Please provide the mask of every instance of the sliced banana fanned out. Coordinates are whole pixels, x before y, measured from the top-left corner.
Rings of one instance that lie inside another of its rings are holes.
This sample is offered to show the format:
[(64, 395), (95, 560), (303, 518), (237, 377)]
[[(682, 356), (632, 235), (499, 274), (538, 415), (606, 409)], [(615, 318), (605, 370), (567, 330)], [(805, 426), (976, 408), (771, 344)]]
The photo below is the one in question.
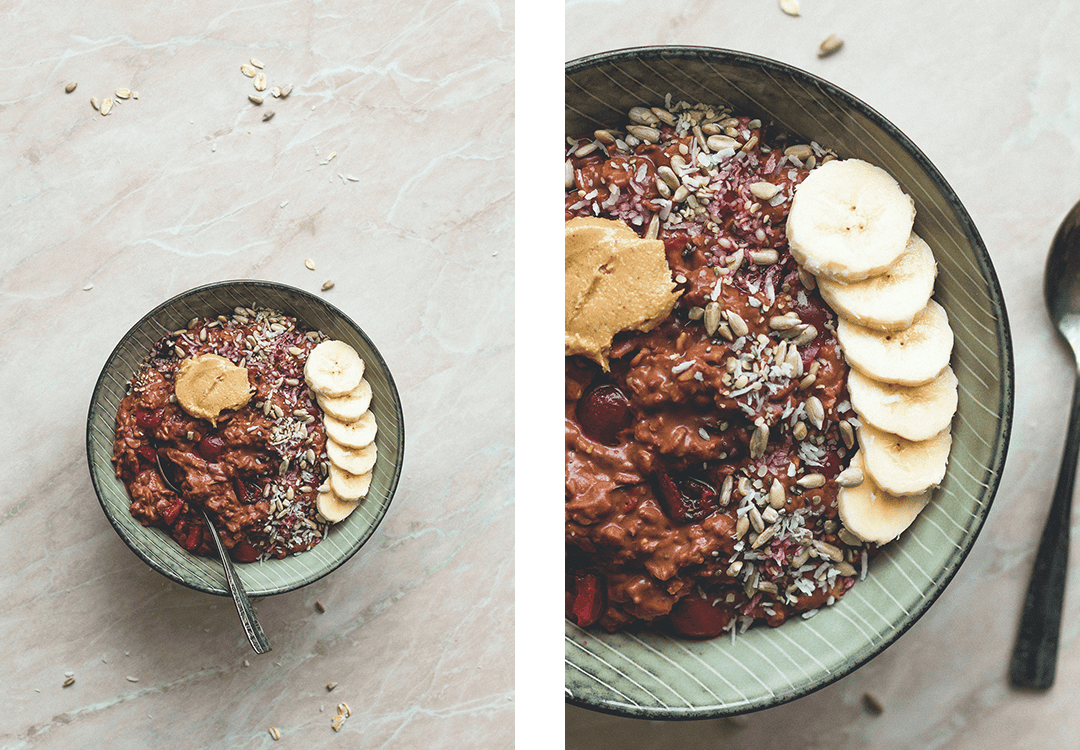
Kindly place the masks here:
[(909, 238), (905, 252), (883, 273), (858, 282), (846, 284), (822, 276), (817, 283), (824, 301), (842, 317), (871, 329), (885, 331), (898, 331), (909, 327), (924, 310), (931, 297), (937, 272), (937, 267), (931, 248), (913, 232)]
[(888, 384), (874, 380), (853, 369), (849, 370), (847, 382), (852, 407), (863, 423), (913, 441), (927, 440), (948, 429), (958, 406), (958, 381), (951, 367), (947, 367), (938, 377), (924, 385), (911, 387)]
[(370, 487), (372, 475), (370, 471), (364, 474), (357, 475), (346, 472), (331, 463), (328, 479), (329, 486), (336, 496), (344, 500), (358, 501), (367, 494)]
[(945, 311), (935, 300), (930, 300), (925, 310), (912, 325), (903, 331), (891, 332), (875, 331), (841, 318), (837, 327), (837, 337), (850, 364), (871, 378), (882, 382), (910, 386), (922, 385), (938, 377), (949, 363), (953, 344), (953, 334)]
[(374, 416), (370, 411), (366, 411), (359, 419), (351, 422), (343, 422), (329, 415), (325, 416), (324, 423), (327, 434), (331, 441), (335, 442), (346, 448), (359, 449), (372, 443), (376, 437), (377, 427)]
[[(853, 487), (840, 487), (837, 498), (839, 516), (845, 528), (864, 542), (883, 544), (893, 540), (908, 528), (928, 502), (931, 495), (930, 490), (918, 495), (899, 497), (889, 494), (882, 489), (867, 475), (862, 483)], [(866, 471), (861, 450), (851, 458), (851, 466)]]
[(349, 473), (358, 475), (370, 472), (375, 464), (377, 453), (376, 444), (372, 443), (360, 449), (352, 449), (342, 446), (332, 440), (327, 440), (327, 453), (330, 463)]
[(358, 502), (340, 499), (330, 488), (321, 488), (316, 497), (316, 506), (319, 513), (328, 521), (332, 523), (337, 523), (348, 517), (358, 506)]
[(857, 159), (830, 161), (811, 171), (795, 191), (787, 223), (787, 233), (791, 252), (797, 261), (813, 274), (847, 282), (859, 281), (886, 272), (904, 252), (913, 226), (915, 213), (914, 202), (888, 173), (878, 167)]
[(305, 382), (319, 395), (334, 397), (344, 396), (358, 387), (364, 373), (364, 362), (350, 345), (342, 341), (330, 340), (318, 344), (309, 354), (304, 370)]
[(357, 420), (368, 410), (372, 397), (371, 387), (366, 379), (361, 379), (359, 385), (351, 391), (342, 396), (334, 397), (317, 394), (317, 400), (319, 405), (327, 414), (343, 422), (351, 422)]
[(944, 477), (952, 441), (951, 434), (947, 429), (927, 440), (911, 441), (864, 424), (857, 429), (860, 450), (866, 475), (877, 485), (890, 494), (897, 496), (908, 496), (919, 495), (938, 485)]

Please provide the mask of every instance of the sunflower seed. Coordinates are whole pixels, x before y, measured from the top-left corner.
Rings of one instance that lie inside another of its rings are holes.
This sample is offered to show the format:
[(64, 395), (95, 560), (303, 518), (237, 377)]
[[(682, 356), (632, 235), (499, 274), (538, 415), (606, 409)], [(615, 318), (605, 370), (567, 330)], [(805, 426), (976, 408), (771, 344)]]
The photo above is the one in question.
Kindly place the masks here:
[(105, 116), (109, 114), (113, 105), (113, 100), (110, 98), (105, 98), (102, 102), (100, 106), (100, 111), (101, 115)]
[(690, 308), (688, 312), (688, 319), (692, 321), (701, 320), (704, 315), (704, 309), (697, 306), (695, 306)]
[(809, 558), (809, 548), (804, 548), (791, 559), (791, 566), (796, 569), (805, 564)]
[(849, 467), (837, 475), (836, 479), (837, 483), (840, 487), (855, 487), (861, 485), (864, 480), (864, 473), (859, 467)]
[(793, 156), (803, 162), (804, 162), (814, 154), (810, 146), (806, 144), (800, 144), (787, 147), (784, 151), (784, 156)]
[(763, 181), (754, 183), (749, 186), (750, 192), (757, 198), (761, 200), (769, 200), (775, 196), (779, 189), (778, 185)]
[(765, 249), (763, 250), (753, 251), (750, 253), (751, 259), (756, 265), (772, 265), (778, 262), (779, 258), (777, 249)]
[(725, 572), (728, 577), (733, 578), (737, 577), (741, 571), (743, 567), (743, 563), (741, 560), (737, 560), (732, 562)]
[(757, 588), (761, 592), (774, 595), (778, 593), (778, 587), (776, 583), (771, 581), (764, 580), (759, 582)]
[(711, 337), (716, 334), (720, 324), (722, 310), (720, 304), (715, 301), (710, 301), (706, 306), (704, 310), (704, 324), (707, 335)]
[(267, 80), (265, 74), (260, 72), (255, 75), (254, 86), (257, 91), (262, 91), (266, 89), (267, 85)]
[(778, 510), (786, 505), (786, 493), (783, 485), (778, 479), (774, 479), (770, 488), (769, 497), (770, 508)]
[(250, 66), (246, 64), (241, 64), (240, 69), (244, 76), (251, 78), (254, 78), (255, 74), (255, 70)]
[(819, 48), (818, 57), (823, 58), (834, 54), (840, 50), (844, 44), (843, 40), (833, 33), (823, 41)]
[(750, 453), (752, 458), (759, 458), (763, 455), (768, 443), (769, 435), (769, 427), (764, 424), (760, 424), (755, 428), (750, 440)]
[(716, 152), (729, 148), (735, 150), (740, 146), (739, 142), (733, 138), (725, 135), (712, 135), (706, 141), (708, 146), (711, 151)]
[(862, 547), (862, 541), (850, 531), (845, 528), (841, 528), (837, 534), (840, 540), (846, 545), (850, 547)]
[(811, 386), (816, 382), (816, 374), (808, 374), (800, 380), (798, 387), (799, 390), (805, 390)]
[(574, 151), (574, 156), (580, 158), (590, 155), (599, 149), (599, 143), (592, 141), (583, 145)]
[(77, 82), (69, 82), (65, 87), (66, 93), (70, 93), (74, 91), (78, 85)]
[(748, 531), (750, 526), (750, 519), (745, 515), (738, 518), (735, 528), (735, 535), (736, 539), (740, 539), (744, 537)]
[(755, 506), (751, 505), (747, 516), (749, 519), (751, 525), (756, 533), (760, 534), (764, 530), (765, 526), (759, 510)]
[(818, 553), (827, 557), (834, 562), (838, 563), (843, 561), (843, 552), (836, 546), (820, 540), (814, 539), (811, 545)]
[(734, 481), (732, 476), (728, 475), (725, 479), (722, 488), (719, 502), (721, 506), (727, 506), (730, 502), (731, 497), (734, 485)]
[(655, 113), (650, 109), (642, 106), (635, 106), (630, 109), (628, 113), (628, 118), (634, 123), (647, 126), (653, 126), (659, 123), (659, 119)]
[(642, 141), (648, 143), (656, 143), (659, 141), (661, 134), (659, 130), (655, 128), (643, 125), (628, 125), (627, 131), (638, 138)]
[(846, 447), (850, 449), (854, 446), (855, 440), (855, 435), (852, 425), (847, 421), (841, 421), (839, 425), (841, 436)]
[(811, 473), (799, 478), (797, 481), (798, 486), (807, 489), (814, 489), (822, 487), (825, 482), (825, 478), (823, 474), (819, 473)]
[(748, 326), (740, 315), (733, 311), (726, 311), (726, 317), (733, 333), (738, 337), (742, 337), (747, 335), (749, 331)]
[(118, 88), (115, 93), (116, 97), (120, 99), (126, 99), (130, 98), (132, 93), (130, 89), (126, 88)]
[(805, 402), (805, 409), (807, 416), (811, 422), (817, 429), (821, 429), (824, 423), (825, 415), (824, 408), (819, 398), (815, 396), (811, 396)]
[(792, 429), (792, 434), (795, 439), (801, 441), (807, 437), (808, 429), (805, 423), (799, 420)]
[(818, 331), (816, 327), (807, 323), (799, 334), (794, 340), (797, 345), (803, 346), (814, 340), (818, 336)]
[(812, 290), (816, 288), (816, 278), (800, 266), (798, 269), (798, 273), (799, 279), (803, 286), (808, 290)]

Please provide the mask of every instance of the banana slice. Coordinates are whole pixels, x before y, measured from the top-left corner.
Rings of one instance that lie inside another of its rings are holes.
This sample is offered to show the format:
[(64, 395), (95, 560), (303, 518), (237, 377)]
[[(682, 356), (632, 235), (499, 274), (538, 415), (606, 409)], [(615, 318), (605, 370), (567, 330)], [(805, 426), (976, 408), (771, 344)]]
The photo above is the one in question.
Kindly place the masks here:
[(944, 477), (952, 441), (951, 434), (947, 428), (928, 440), (912, 441), (880, 430), (864, 423), (857, 429), (858, 439), (866, 474), (875, 484), (890, 494), (897, 496), (912, 496), (921, 494), (938, 485)]
[(796, 189), (787, 223), (787, 234), (792, 256), (811, 273), (847, 282), (859, 281), (886, 272), (904, 252), (912, 229), (915, 213), (914, 202), (888, 173), (878, 167), (857, 159), (832, 160), (813, 170)]
[[(840, 487), (837, 497), (839, 516), (846, 529), (865, 542), (884, 544), (898, 537), (914, 520), (928, 502), (931, 495), (930, 491), (915, 496), (899, 497), (891, 495), (880, 488), (871, 479), (867, 478), (856, 487)], [(861, 450), (852, 457), (850, 466), (865, 469)]]
[(340, 421), (329, 415), (324, 415), (324, 424), (327, 435), (331, 441), (335, 442), (346, 448), (359, 449), (372, 443), (376, 437), (377, 427), (374, 415), (368, 410), (358, 420), (351, 422)]
[(947, 367), (937, 378), (921, 386), (908, 387), (888, 384), (873, 380), (854, 369), (849, 370), (847, 382), (852, 407), (863, 422), (879, 429), (913, 441), (928, 440), (949, 427), (958, 405), (958, 381), (951, 367)]
[(925, 308), (932, 295), (937, 268), (933, 253), (925, 241), (913, 233), (909, 237), (905, 251), (890, 268), (881, 274), (862, 281), (845, 284), (822, 276), (818, 281), (818, 287), (826, 303), (841, 316), (868, 328), (884, 331), (898, 331), (909, 327)]
[(329, 415), (343, 422), (352, 422), (357, 420), (368, 410), (372, 397), (372, 388), (366, 379), (362, 379), (356, 388), (342, 396), (334, 397), (317, 394), (316, 398), (320, 407)]
[(364, 474), (372, 470), (377, 456), (376, 446), (373, 442), (366, 446), (358, 449), (352, 449), (341, 445), (330, 438), (325, 445), (330, 463), (351, 474), (359, 475)]
[(321, 487), (316, 497), (316, 506), (319, 513), (330, 523), (338, 523), (346, 518), (359, 506), (357, 501), (342, 500), (333, 491), (328, 488), (324, 491)]
[(953, 334), (945, 311), (935, 300), (930, 300), (924, 311), (911, 326), (902, 331), (890, 333), (872, 330), (841, 318), (837, 328), (837, 337), (850, 364), (871, 378), (886, 383), (910, 386), (922, 385), (936, 378), (949, 363), (953, 342)]
[(333, 493), (343, 500), (356, 501), (365, 496), (369, 490), (372, 477), (372, 472), (357, 475), (346, 472), (331, 463), (328, 479), (328, 483)]
[(317, 394), (334, 397), (343, 396), (358, 387), (364, 373), (364, 362), (350, 345), (341, 341), (332, 340), (320, 343), (310, 353), (304, 369), (305, 381)]

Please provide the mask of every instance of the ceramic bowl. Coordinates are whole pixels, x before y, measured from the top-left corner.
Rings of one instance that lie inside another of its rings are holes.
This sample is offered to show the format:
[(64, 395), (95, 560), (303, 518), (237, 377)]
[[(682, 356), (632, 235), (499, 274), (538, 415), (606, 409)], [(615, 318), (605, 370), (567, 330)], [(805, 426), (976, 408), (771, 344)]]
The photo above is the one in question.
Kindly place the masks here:
[(242, 280), (215, 283), (189, 290), (157, 306), (130, 329), (107, 359), (92, 395), (87, 424), (87, 455), (93, 486), (104, 511), (115, 530), (136, 555), (160, 573), (177, 582), (203, 592), (229, 596), (219, 559), (190, 555), (161, 530), (142, 526), (129, 512), (130, 499), (111, 462), (117, 411), (129, 380), (138, 369), (154, 343), (169, 332), (185, 327), (192, 317), (230, 314), (236, 306), (263, 306), (295, 317), (302, 325), (353, 345), (365, 363), (365, 376), (374, 391), (370, 408), (377, 416), (379, 430), (376, 439), (378, 454), (368, 495), (344, 522), (332, 526), (322, 541), (312, 549), (281, 559), (237, 565), (240, 579), (249, 595), (255, 597), (281, 593), (309, 584), (341, 566), (365, 544), (387, 512), (399, 480), (404, 448), (404, 424), (398, 391), (384, 359), (363, 330), (339, 309), (310, 293), (274, 282)]
[(808, 694), (855, 670), (886, 648), (923, 615), (957, 573), (987, 517), (1005, 459), (1013, 404), (1013, 362), (1006, 313), (1000, 287), (986, 250), (970, 217), (944, 178), (915, 144), (873, 108), (833, 84), (786, 64), (739, 52), (697, 47), (653, 47), (613, 51), (572, 61), (565, 68), (565, 134), (575, 135), (621, 124), (632, 105), (662, 106), (668, 93), (677, 101), (723, 104), (833, 150), (842, 158), (857, 157), (886, 169), (916, 201), (915, 231), (933, 247), (940, 268), (934, 297), (946, 308), (956, 337), (952, 365), (959, 380), (959, 410), (953, 424), (954, 440), (946, 478), (913, 526), (875, 555), (867, 573), (835, 606), (823, 608), (811, 619), (794, 618), (776, 629), (761, 624), (736, 637), (702, 641), (680, 640), (649, 632), (611, 634), (582, 630), (567, 620), (565, 628), (565, 688), (568, 703), (610, 713), (649, 719), (695, 719), (733, 715), (774, 706)]

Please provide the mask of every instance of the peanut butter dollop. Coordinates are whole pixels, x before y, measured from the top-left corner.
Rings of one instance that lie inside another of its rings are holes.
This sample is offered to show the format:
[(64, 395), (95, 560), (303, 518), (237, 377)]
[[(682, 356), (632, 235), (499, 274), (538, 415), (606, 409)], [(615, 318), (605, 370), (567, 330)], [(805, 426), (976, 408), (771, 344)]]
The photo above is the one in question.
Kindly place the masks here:
[(667, 261), (663, 241), (642, 239), (624, 222), (599, 218), (579, 217), (565, 223), (565, 352), (567, 356), (579, 354), (596, 361), (606, 372), (609, 368), (607, 357), (614, 335), (622, 331), (632, 330), (649, 331), (670, 313), (678, 297)]
[(185, 411), (193, 417), (206, 419), (216, 426), (216, 421), (222, 410), (235, 410), (247, 404), (252, 396), (247, 370), (237, 366), (224, 357), (212, 354), (205, 354), (181, 361), (175, 384), (175, 392), (177, 400)]

